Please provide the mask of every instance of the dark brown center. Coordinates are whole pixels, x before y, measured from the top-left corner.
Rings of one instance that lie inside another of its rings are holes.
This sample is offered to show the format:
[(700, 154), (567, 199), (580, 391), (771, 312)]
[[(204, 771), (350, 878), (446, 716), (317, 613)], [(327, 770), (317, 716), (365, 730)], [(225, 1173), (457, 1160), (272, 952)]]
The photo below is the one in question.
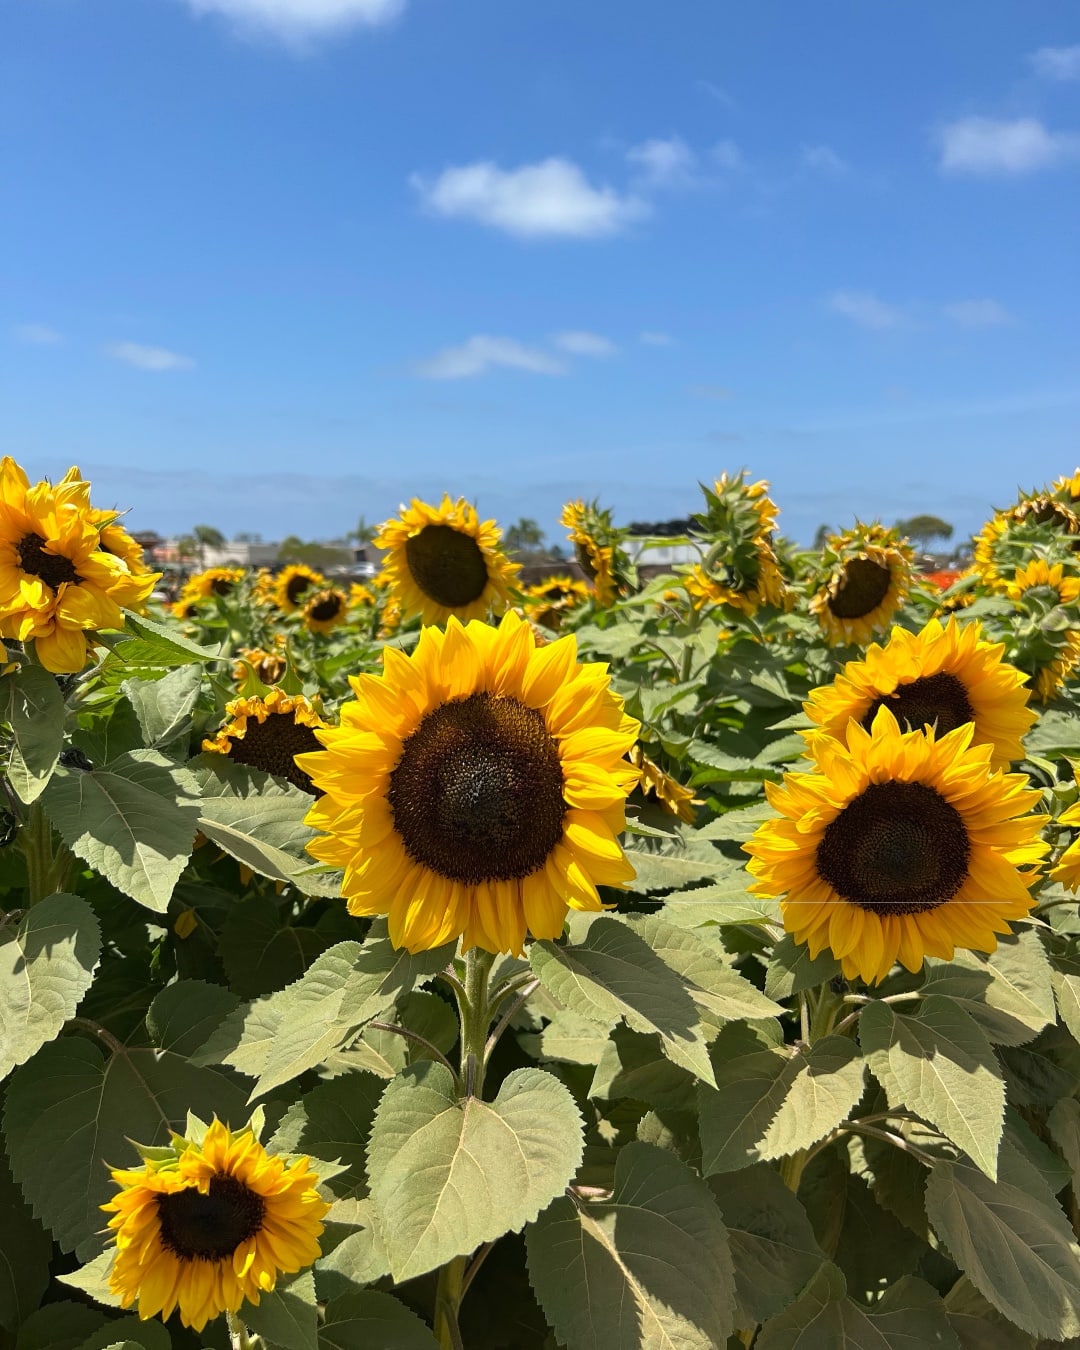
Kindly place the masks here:
[(487, 565), (482, 550), (472, 537), (450, 526), (432, 523), (406, 541), (405, 552), (408, 568), (418, 588), (428, 597), (440, 605), (451, 609), (465, 607), (479, 599), (488, 583)]
[(286, 588), (286, 595), (290, 603), (295, 605), (303, 594), (314, 584), (312, 578), (305, 574), (295, 574), (288, 582)]
[(22, 537), (16, 545), (21, 570), (39, 578), (56, 593), (62, 584), (76, 584), (82, 580), (71, 560), (60, 554), (45, 551), (46, 541), (39, 535), (31, 533)]
[(317, 795), (310, 778), (294, 763), (294, 755), (319, 750), (321, 746), (312, 728), (296, 722), (292, 713), (270, 712), (261, 723), (253, 716), (248, 716), (244, 737), (232, 738), (228, 756), (235, 762), (244, 764), (287, 779), (309, 795)]
[(229, 595), (234, 588), (234, 582), (229, 579), (221, 577), (215, 577), (211, 584), (211, 591), (215, 594), (223, 597)]
[(859, 619), (871, 613), (882, 601), (888, 592), (891, 582), (891, 572), (887, 566), (867, 558), (855, 558), (845, 564), (841, 576), (829, 596), (828, 604), (834, 615), (841, 619)]
[(1061, 504), (1046, 498), (1038, 498), (1021, 505), (1016, 515), (1020, 519), (1028, 518), (1040, 525), (1051, 525), (1065, 533), (1072, 534), (1076, 532), (1076, 520), (1074, 515)]
[(562, 836), (566, 807), (560, 756), (539, 712), (511, 698), (482, 693), (445, 703), (428, 713), (407, 740), (390, 780), (389, 799), (395, 827), (411, 859), (448, 879), (468, 884), (522, 878), (540, 869)]
[(586, 544), (580, 541), (575, 543), (574, 550), (576, 560), (590, 582), (595, 582), (597, 577), (597, 571), (592, 552)]
[(325, 595), (314, 598), (309, 604), (307, 611), (308, 616), (314, 621), (323, 622), (337, 618), (343, 608), (341, 597), (333, 593), (326, 593)]
[(946, 672), (941, 672), (935, 675), (923, 677), (899, 686), (892, 694), (876, 699), (870, 706), (861, 723), (868, 732), (879, 707), (886, 706), (893, 712), (903, 730), (921, 730), (928, 725), (936, 725), (938, 738), (975, 719), (975, 714), (963, 683), (956, 676)]
[(954, 896), (966, 880), (971, 846), (960, 813), (934, 789), (919, 783), (889, 782), (869, 785), (827, 826), (816, 853), (816, 871), (843, 900), (881, 916), (919, 913), (941, 906)]
[(162, 1246), (182, 1261), (222, 1261), (231, 1256), (238, 1247), (260, 1232), (265, 1214), (265, 1201), (232, 1175), (219, 1173), (210, 1179), (208, 1194), (203, 1194), (195, 1187), (156, 1196)]

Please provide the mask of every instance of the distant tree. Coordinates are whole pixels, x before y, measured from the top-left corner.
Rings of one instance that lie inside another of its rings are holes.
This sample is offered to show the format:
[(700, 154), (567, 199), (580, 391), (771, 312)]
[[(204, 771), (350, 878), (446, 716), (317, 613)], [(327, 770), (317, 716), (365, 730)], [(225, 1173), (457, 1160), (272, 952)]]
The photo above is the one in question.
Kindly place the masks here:
[(262, 537), (260, 533), (241, 532), (234, 536), (235, 542), (250, 544), (262, 544)]
[(939, 538), (946, 541), (952, 537), (954, 528), (952, 524), (934, 515), (928, 514), (920, 514), (911, 518), (897, 521), (895, 527), (900, 533), (926, 548), (932, 540)]
[(820, 524), (816, 530), (813, 541), (813, 548), (817, 550), (823, 550), (829, 537), (835, 532), (832, 526), (825, 524)]
[(198, 556), (198, 544), (194, 537), (190, 535), (185, 535), (178, 538), (176, 544), (176, 549), (179, 561), (190, 561)]
[(504, 544), (507, 552), (513, 554), (534, 554), (542, 551), (545, 535), (535, 519), (523, 517), (505, 531)]
[(367, 523), (365, 517), (361, 516), (358, 521), (355, 529), (346, 535), (346, 539), (353, 540), (359, 545), (363, 545), (372, 541), (378, 531), (377, 527)]
[(318, 570), (324, 570), (332, 567), (347, 565), (351, 560), (347, 550), (330, 545), (314, 542), (306, 542), (291, 534), (281, 542), (278, 552), (279, 561), (287, 563), (303, 563)]
[(205, 556), (207, 548), (221, 548), (226, 542), (223, 533), (214, 527), (206, 525), (196, 525), (192, 532), (198, 545), (200, 567), (205, 568)]

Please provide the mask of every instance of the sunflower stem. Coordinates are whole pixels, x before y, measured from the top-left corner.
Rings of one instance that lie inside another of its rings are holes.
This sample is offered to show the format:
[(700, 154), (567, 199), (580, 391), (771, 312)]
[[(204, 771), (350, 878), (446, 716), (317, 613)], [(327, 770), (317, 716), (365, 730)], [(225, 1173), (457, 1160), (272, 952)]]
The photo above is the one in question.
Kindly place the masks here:
[(262, 1343), (257, 1336), (254, 1340), (249, 1336), (246, 1326), (237, 1313), (226, 1311), (227, 1325), (231, 1341), (235, 1350), (255, 1350)]
[(19, 834), (20, 846), (26, 862), (27, 876), (28, 904), (32, 906), (55, 892), (69, 878), (72, 856), (63, 846), (59, 854), (53, 854), (52, 827), (41, 803), (38, 799), (28, 806), (27, 818)]
[(458, 1309), (463, 1295), (466, 1260), (465, 1256), (459, 1256), (440, 1268), (435, 1298), (434, 1333), (441, 1350), (464, 1350), (458, 1322)]

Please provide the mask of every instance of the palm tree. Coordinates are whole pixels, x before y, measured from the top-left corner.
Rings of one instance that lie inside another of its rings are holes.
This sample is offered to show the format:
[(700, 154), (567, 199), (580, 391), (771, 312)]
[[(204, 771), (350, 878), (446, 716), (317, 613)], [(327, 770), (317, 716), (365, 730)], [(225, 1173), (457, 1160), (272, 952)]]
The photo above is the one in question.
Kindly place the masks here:
[(225, 537), (219, 530), (214, 527), (206, 525), (196, 525), (192, 531), (199, 548), (199, 559), (200, 567), (205, 569), (205, 553), (207, 548), (222, 548), (226, 542)]

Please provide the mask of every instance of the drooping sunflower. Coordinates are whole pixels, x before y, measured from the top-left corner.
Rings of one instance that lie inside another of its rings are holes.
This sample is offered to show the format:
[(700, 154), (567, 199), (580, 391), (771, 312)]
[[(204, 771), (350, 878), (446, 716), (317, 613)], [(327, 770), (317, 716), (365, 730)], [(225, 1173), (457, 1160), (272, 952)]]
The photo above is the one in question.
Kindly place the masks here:
[(258, 1307), (262, 1294), (273, 1290), (280, 1276), (300, 1271), (319, 1258), (323, 1219), (329, 1208), (316, 1189), (319, 1178), (304, 1156), (291, 1163), (266, 1151), (248, 1127), (235, 1133), (215, 1119), (199, 1144), (174, 1135), (171, 1153), (162, 1159), (160, 1150), (147, 1151), (143, 1167), (111, 1171), (120, 1191), (102, 1209), (115, 1215), (108, 1222), (117, 1246), (108, 1284), (125, 1309), (136, 1303), (142, 1320), (160, 1315), (164, 1321), (177, 1309), (182, 1323), (200, 1333), (207, 1322), (226, 1312), (237, 1312), (245, 1301)]
[(631, 763), (641, 772), (640, 787), (643, 795), (654, 798), (662, 809), (693, 825), (696, 819), (694, 791), (680, 784), (645, 754), (640, 745), (634, 745), (630, 755)]
[(261, 683), (268, 686), (276, 685), (285, 675), (287, 668), (287, 659), (283, 634), (274, 640), (273, 650), (262, 648), (246, 648), (241, 651), (241, 658), (234, 667), (233, 675), (236, 683), (241, 684), (247, 680), (249, 668)]
[(303, 564), (293, 564), (284, 568), (275, 579), (272, 591), (274, 602), (284, 612), (291, 613), (301, 608), (308, 593), (312, 590), (320, 590), (326, 587), (326, 579), (318, 572)]
[(862, 660), (848, 662), (832, 684), (813, 691), (804, 706), (807, 715), (827, 734), (842, 740), (850, 718), (869, 729), (879, 707), (888, 706), (906, 731), (934, 725), (939, 737), (968, 722), (974, 723), (973, 743), (991, 745), (993, 768), (1002, 768), (1023, 757), (1023, 738), (1037, 717), (1028, 707), (1027, 674), (1002, 661), (1005, 644), (983, 641), (979, 622), (960, 625), (954, 617), (945, 626), (933, 619), (917, 634), (895, 627), (886, 645), (871, 644)]
[(527, 615), (535, 622), (554, 631), (558, 631), (565, 612), (585, 602), (590, 594), (586, 583), (565, 574), (548, 577), (524, 590), (524, 608)]
[(235, 762), (251, 766), (286, 779), (305, 792), (314, 795), (315, 789), (309, 776), (295, 761), (295, 756), (320, 748), (316, 730), (326, 726), (316, 709), (305, 697), (288, 694), (275, 687), (264, 697), (247, 697), (230, 701), (225, 708), (226, 721), (213, 738), (204, 739), (202, 751), (226, 755)]
[(452, 614), (461, 620), (485, 618), (489, 612), (501, 613), (510, 602), (509, 588), (514, 584), (520, 567), (509, 561), (500, 548), (501, 532), (493, 519), (481, 522), (474, 507), (462, 498), (454, 502), (445, 493), (438, 508), (414, 498), (397, 516), (384, 522), (375, 538), (374, 546), (387, 551), (383, 571), (405, 617), (418, 614), (424, 624), (444, 624)]
[(0, 460), (0, 636), (34, 643), (37, 656), (46, 669), (58, 674), (82, 671), (89, 657), (89, 644), (95, 630), (123, 628), (122, 606), (140, 608), (149, 595), (159, 574), (147, 572), (134, 576), (122, 559), (102, 549), (98, 514), (89, 502), (89, 486), (73, 467), (56, 486), (44, 481), (31, 486), (27, 475), (12, 458)]
[(572, 635), (537, 648), (530, 625), (510, 611), (497, 629), (476, 621), (424, 628), (412, 657), (385, 647), (383, 674), (351, 677), (356, 700), (341, 706), (341, 726), (317, 732), (325, 750), (300, 757), (300, 766), (325, 795), (308, 811), (307, 823), (324, 835), (307, 846), (316, 859), (344, 870), (343, 893), (354, 915), (388, 914), (391, 940), (413, 952), (433, 948), (463, 934), (465, 946), (520, 953), (527, 932), (549, 940), (561, 934), (568, 908), (595, 911), (602, 908), (596, 885), (623, 886), (635, 875), (617, 839), (624, 826), (624, 802), (639, 776), (624, 759), (639, 729), (610, 688), (605, 664), (578, 662)]
[[(1080, 576), (1067, 572), (1061, 563), (1050, 565), (1040, 557), (1017, 569), (1005, 588), (1006, 596), (1040, 614), (1051, 608), (1061, 607), (1075, 610), (1080, 607)], [(1027, 665), (1033, 678), (1036, 697), (1047, 703), (1080, 665), (1080, 628), (1046, 629), (1041, 625), (1034, 637), (1039, 649), (1028, 653)]]
[(702, 485), (706, 508), (694, 516), (695, 532), (709, 548), (704, 561), (689, 568), (683, 583), (696, 608), (706, 604), (725, 604), (752, 618), (763, 604), (783, 609), (787, 602), (786, 589), (773, 543), (778, 509), (768, 494), (768, 481), (747, 482), (745, 470), (735, 475), (721, 474), (711, 489)]
[(188, 577), (173, 607), (174, 614), (181, 618), (191, 617), (202, 603), (212, 598), (229, 596), (245, 576), (243, 567), (212, 567)]
[(837, 644), (870, 642), (876, 633), (884, 631), (909, 591), (912, 579), (912, 550), (895, 532), (878, 525), (857, 524), (853, 531), (829, 538), (822, 558), (827, 571), (824, 583), (810, 601), (809, 610), (817, 616), (828, 642)]
[(303, 622), (309, 631), (325, 634), (344, 623), (347, 617), (348, 600), (344, 592), (335, 588), (328, 588), (309, 594), (303, 605)]
[(587, 506), (581, 499), (565, 504), (559, 521), (569, 532), (569, 538), (574, 548), (575, 557), (595, 592), (597, 604), (605, 608), (613, 604), (617, 594), (617, 585), (614, 573), (614, 548), (610, 542), (604, 542), (597, 526), (602, 524), (601, 515), (608, 517), (611, 513), (600, 513), (595, 503)]
[(1026, 775), (990, 771), (991, 747), (972, 745), (973, 724), (967, 723), (939, 738), (931, 731), (903, 732), (888, 706), (877, 711), (870, 731), (850, 720), (844, 742), (822, 733), (809, 739), (815, 772), (785, 774), (784, 786), (766, 783), (766, 794), (780, 818), (765, 822), (743, 848), (750, 854), (754, 893), (781, 898), (785, 927), (815, 957), (827, 946), (840, 961), (845, 976), (873, 983), (883, 979), (897, 959), (911, 972), (919, 970), (926, 954), (951, 960), (956, 946), (993, 952), (997, 936), (1030, 912), (1033, 869), (1048, 849), (1039, 834), (1043, 817), (1029, 813), (1040, 799)]

